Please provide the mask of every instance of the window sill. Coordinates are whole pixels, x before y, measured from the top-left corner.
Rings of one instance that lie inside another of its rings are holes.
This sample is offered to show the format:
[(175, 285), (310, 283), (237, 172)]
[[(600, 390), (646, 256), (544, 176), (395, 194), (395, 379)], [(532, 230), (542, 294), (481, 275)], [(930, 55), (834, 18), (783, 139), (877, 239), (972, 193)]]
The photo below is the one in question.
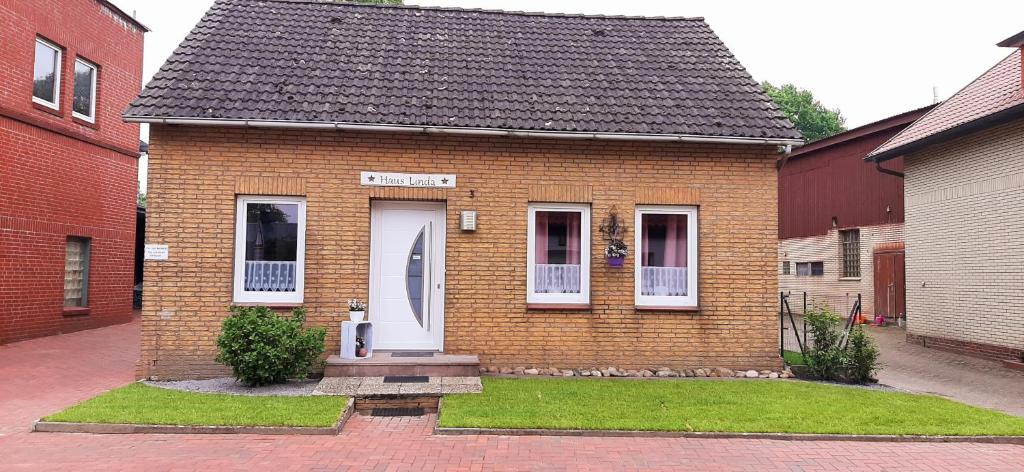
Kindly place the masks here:
[(863, 279), (860, 277), (840, 277), (839, 280), (842, 281), (859, 281)]
[(638, 311), (661, 311), (684, 312), (696, 313), (700, 311), (700, 306), (667, 306), (645, 305), (636, 305), (635, 308)]
[(91, 309), (87, 307), (64, 307), (62, 312), (63, 316), (69, 317), (72, 316), (81, 316), (90, 314)]
[(37, 110), (45, 112), (50, 114), (56, 116), (63, 118), (64, 114), (60, 110), (47, 105), (45, 105), (35, 101), (32, 101), (32, 106)]
[(303, 303), (283, 303), (279, 302), (275, 303), (253, 302), (234, 302), (232, 306), (247, 307), (255, 307), (262, 306), (267, 307), (273, 309), (291, 309), (303, 306)]
[(555, 303), (527, 303), (527, 310), (536, 311), (589, 311), (593, 307), (589, 304)]
[(76, 123), (76, 124), (94, 129), (98, 129), (98, 125), (93, 121), (89, 121), (85, 119), (79, 117), (73, 114), (72, 117), (72, 122)]

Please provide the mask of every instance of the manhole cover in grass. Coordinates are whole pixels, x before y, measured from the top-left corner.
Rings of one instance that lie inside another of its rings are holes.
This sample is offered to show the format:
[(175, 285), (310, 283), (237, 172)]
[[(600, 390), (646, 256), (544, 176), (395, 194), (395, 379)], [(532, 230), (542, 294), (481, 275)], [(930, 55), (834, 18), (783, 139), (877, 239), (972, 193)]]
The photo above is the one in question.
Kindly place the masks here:
[(402, 351), (398, 352), (392, 352), (391, 357), (401, 358), (402, 357), (433, 357), (435, 353), (428, 351)]
[(383, 379), (383, 383), (428, 383), (430, 377), (426, 376), (385, 376)]
[(389, 417), (412, 416), (424, 416), (424, 409), (420, 407), (415, 408), (373, 408), (371, 412), (371, 416), (380, 417)]

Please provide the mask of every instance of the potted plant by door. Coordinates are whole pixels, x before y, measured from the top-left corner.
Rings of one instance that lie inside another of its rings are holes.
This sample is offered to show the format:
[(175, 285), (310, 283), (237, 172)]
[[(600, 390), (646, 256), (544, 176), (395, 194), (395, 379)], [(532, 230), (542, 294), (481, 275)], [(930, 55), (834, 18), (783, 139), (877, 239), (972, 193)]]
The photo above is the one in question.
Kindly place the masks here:
[(355, 322), (360, 322), (364, 320), (366, 308), (366, 304), (358, 299), (351, 299), (348, 301), (349, 309), (349, 313), (350, 321)]
[(622, 267), (624, 263), (624, 260), (628, 253), (628, 249), (625, 243), (622, 240), (612, 239), (606, 248), (605, 253), (610, 267)]

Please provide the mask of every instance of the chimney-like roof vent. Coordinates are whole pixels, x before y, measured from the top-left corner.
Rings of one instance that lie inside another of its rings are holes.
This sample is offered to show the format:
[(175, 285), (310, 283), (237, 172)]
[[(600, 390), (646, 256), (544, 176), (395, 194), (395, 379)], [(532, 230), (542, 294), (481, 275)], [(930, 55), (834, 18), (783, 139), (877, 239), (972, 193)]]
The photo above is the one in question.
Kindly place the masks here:
[(1022, 31), (996, 44), (1001, 47), (1008, 47), (1019, 48), (1024, 47), (1024, 31)]

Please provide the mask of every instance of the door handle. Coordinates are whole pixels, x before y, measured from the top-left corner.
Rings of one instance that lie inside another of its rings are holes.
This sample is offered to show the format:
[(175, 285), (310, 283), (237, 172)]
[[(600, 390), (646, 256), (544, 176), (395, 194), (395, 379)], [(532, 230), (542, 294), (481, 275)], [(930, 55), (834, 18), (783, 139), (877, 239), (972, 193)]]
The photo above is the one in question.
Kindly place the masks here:
[(426, 316), (426, 331), (431, 332), (431, 322), (432, 314), (431, 305), (432, 295), (434, 258), (432, 253), (433, 247), (433, 221), (427, 221), (427, 233), (426, 242), (423, 253), (426, 255), (427, 261), (424, 277), (424, 285), (426, 293), (423, 299), (424, 306), (423, 311)]

